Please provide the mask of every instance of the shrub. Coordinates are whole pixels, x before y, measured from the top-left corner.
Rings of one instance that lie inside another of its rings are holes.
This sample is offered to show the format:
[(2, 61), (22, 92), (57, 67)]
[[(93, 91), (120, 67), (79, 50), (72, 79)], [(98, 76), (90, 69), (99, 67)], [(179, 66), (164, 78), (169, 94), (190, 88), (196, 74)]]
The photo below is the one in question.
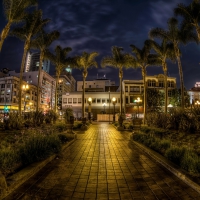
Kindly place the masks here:
[(31, 137), (26, 140), (25, 140), (23, 144), (21, 144), (19, 152), (20, 152), (20, 156), (23, 164), (26, 165), (27, 165), (34, 162), (42, 160), (55, 153), (59, 153), (61, 149), (61, 142), (58, 137), (58, 136), (53, 134), (47, 136), (39, 134), (34, 135), (30, 136)]
[(63, 144), (69, 141), (69, 139), (66, 135), (62, 134), (58, 134), (58, 136), (62, 144)]
[(12, 173), (19, 167), (20, 163), (20, 159), (17, 151), (13, 149), (8, 148), (4, 148), (0, 150), (0, 168), (2, 172), (4, 175), (5, 176), (6, 176), (11, 173)]
[(183, 157), (185, 153), (186, 149), (183, 147), (170, 147), (170, 148), (166, 150), (165, 155), (167, 158), (169, 160), (173, 162), (178, 165), (180, 165), (181, 161), (181, 160)]
[(180, 162), (181, 168), (182, 168), (188, 171), (189, 172), (194, 173), (198, 173), (200, 168), (199, 166), (200, 162), (199, 158), (197, 154), (191, 151), (187, 150), (185, 153), (183, 158), (182, 159), (181, 164)]
[(82, 122), (75, 122), (74, 125), (73, 129), (80, 129), (82, 125)]
[(56, 130), (60, 132), (64, 132), (63, 131), (67, 130), (66, 123), (62, 122), (58, 122), (54, 124), (55, 131)]

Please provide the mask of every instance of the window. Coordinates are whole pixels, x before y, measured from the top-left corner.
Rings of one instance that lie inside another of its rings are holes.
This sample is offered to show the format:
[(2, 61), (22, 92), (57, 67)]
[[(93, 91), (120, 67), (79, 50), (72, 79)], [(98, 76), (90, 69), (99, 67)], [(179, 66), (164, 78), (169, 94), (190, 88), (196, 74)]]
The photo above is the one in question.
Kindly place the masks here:
[(128, 92), (128, 86), (125, 86), (125, 92)]
[(154, 80), (148, 80), (147, 84), (149, 88), (150, 87), (155, 87), (156, 85), (156, 81)]
[(140, 92), (140, 87), (138, 86), (130, 86), (130, 92)]
[(97, 98), (97, 103), (101, 103), (101, 99), (99, 98)]
[(111, 103), (111, 100), (107, 99), (107, 103)]
[(78, 102), (79, 104), (82, 103), (82, 98), (78, 98)]
[(135, 99), (135, 97), (134, 96), (130, 96), (130, 103), (134, 103)]
[(5, 84), (1, 84), (1, 88), (5, 88)]
[(174, 84), (175, 85), (173, 81), (168, 81), (168, 87), (174, 88)]
[(118, 103), (120, 103), (120, 98), (118, 98)]
[(92, 98), (92, 103), (96, 103), (96, 98)]
[(10, 84), (7, 84), (7, 88), (10, 88)]
[(73, 104), (76, 104), (77, 102), (77, 98), (73, 98)]
[(64, 98), (63, 101), (63, 103), (67, 103), (67, 98)]
[(104, 99), (102, 99), (102, 103), (105, 103), (107, 101)]
[(164, 87), (164, 81), (159, 81), (159, 87)]
[(128, 96), (126, 96), (126, 104), (130, 103), (128, 101)]

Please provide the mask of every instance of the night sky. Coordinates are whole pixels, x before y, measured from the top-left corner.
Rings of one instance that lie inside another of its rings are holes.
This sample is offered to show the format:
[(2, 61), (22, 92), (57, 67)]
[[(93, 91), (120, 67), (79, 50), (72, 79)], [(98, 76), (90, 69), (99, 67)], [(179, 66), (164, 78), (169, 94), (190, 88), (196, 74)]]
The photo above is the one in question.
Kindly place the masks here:
[[(173, 16), (173, 10), (179, 3), (190, 4), (193, 0), (86, 0), (39, 0), (39, 7), (43, 12), (43, 18), (48, 18), (52, 20), (45, 29), (49, 31), (56, 30), (60, 31), (60, 38), (52, 43), (50, 48), (53, 52), (57, 44), (63, 47), (71, 47), (72, 50), (69, 56), (80, 55), (84, 51), (89, 52), (96, 51), (100, 54), (97, 59), (99, 65), (98, 69), (94, 68), (89, 70), (87, 80), (92, 80), (97, 78), (97, 73), (99, 78), (105, 76), (118, 84), (119, 83), (118, 70), (114, 68), (101, 68), (100, 62), (103, 57), (111, 54), (111, 47), (116, 46), (123, 47), (125, 52), (131, 53), (130, 43), (142, 48), (146, 39), (148, 39), (148, 33), (150, 29), (158, 27), (163, 28), (167, 28), (167, 20)], [(190, 43), (181, 47), (182, 55), (181, 59), (183, 68), (184, 83), (186, 88), (189, 89), (194, 86), (195, 82), (200, 81), (200, 46), (194, 43)], [(23, 42), (16, 38), (8, 37), (4, 43), (0, 56), (0, 68), (8, 68), (19, 72), (20, 68), (23, 51)], [(142, 79), (140, 67), (139, 69), (124, 69), (124, 80), (138, 79)], [(177, 85), (179, 88), (179, 76), (177, 63), (173, 63), (168, 61), (168, 75), (177, 78)], [(153, 67), (149, 66), (147, 69), (147, 75), (155, 75), (163, 73), (162, 67)], [(6, 23), (3, 13), (2, 5), (0, 5), (0, 32)], [(74, 70), (73, 75), (76, 80), (82, 80), (81, 72), (78, 70)], [(54, 73), (54, 66), (52, 66), (50, 74)]]

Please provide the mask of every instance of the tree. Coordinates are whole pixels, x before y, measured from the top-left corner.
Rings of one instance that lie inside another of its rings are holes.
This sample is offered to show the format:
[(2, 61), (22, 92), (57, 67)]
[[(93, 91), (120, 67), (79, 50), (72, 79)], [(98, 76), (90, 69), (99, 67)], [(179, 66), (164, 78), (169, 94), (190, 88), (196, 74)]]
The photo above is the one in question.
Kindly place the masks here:
[(83, 79), (83, 83), (82, 100), (82, 119), (86, 118), (85, 117), (85, 81), (88, 73), (88, 69), (92, 67), (96, 67), (97, 69), (98, 65), (96, 61), (95, 62), (95, 57), (96, 57), (100, 54), (96, 52), (89, 53), (85, 52), (83, 52), (81, 56), (78, 56), (74, 59), (76, 59), (76, 67), (84, 72), (82, 72)]
[(32, 48), (39, 49), (40, 51), (40, 60), (38, 72), (38, 77), (37, 92), (37, 96), (38, 96), (37, 100), (36, 111), (40, 110), (39, 109), (40, 93), (39, 87), (40, 85), (40, 78), (41, 74), (42, 66), (44, 59), (45, 54), (48, 50), (47, 49), (51, 44), (54, 40), (58, 39), (59, 35), (60, 35), (58, 31), (53, 31), (50, 33), (46, 33), (43, 29), (37, 36), (37, 37), (33, 39), (30, 43), (30, 47)]
[(56, 80), (55, 97), (55, 110), (57, 113), (57, 103), (58, 101), (57, 96), (58, 84), (61, 72), (62, 72), (64, 68), (67, 64), (68, 61), (69, 63), (69, 59), (67, 57), (68, 53), (72, 50), (70, 47), (67, 47), (62, 49), (62, 47), (58, 45), (57, 47), (56, 45), (55, 51), (55, 55), (51, 53), (48, 50), (45, 54), (45, 57), (49, 59), (52, 63), (54, 63), (56, 71)]
[(181, 43), (184, 43), (185, 44), (191, 41), (197, 41), (197, 39), (193, 32), (189, 29), (187, 27), (181, 26), (181, 28), (179, 28), (178, 24), (178, 20), (174, 18), (170, 18), (168, 21), (168, 30), (166, 30), (159, 28), (155, 28), (151, 30), (150, 30), (149, 34), (151, 38), (153, 38), (157, 37), (163, 39), (165, 39), (173, 44), (175, 56), (178, 63), (179, 74), (180, 78), (181, 92), (181, 107), (184, 108), (184, 86), (183, 73), (181, 61), (180, 56), (180, 51), (179, 47)]
[(131, 54), (127, 53), (122, 53), (123, 49), (122, 47), (113, 46), (112, 49), (112, 56), (107, 56), (103, 58), (101, 62), (101, 66), (104, 67), (108, 66), (117, 68), (119, 69), (120, 87), (120, 115), (122, 118), (122, 85), (123, 71), (123, 67), (127, 68), (136, 66), (135, 65), (135, 62), (133, 56)]
[(148, 88), (147, 91), (147, 106), (149, 111), (150, 109), (150, 113), (152, 111), (161, 111), (161, 109), (164, 104), (164, 94), (158, 90), (154, 89), (152, 89)]
[(174, 10), (175, 15), (178, 16), (178, 15), (183, 17), (182, 26), (193, 29), (196, 29), (197, 37), (198, 35), (198, 39), (200, 42), (200, 27), (199, 22), (200, 24), (200, 4), (199, 0), (193, 0), (191, 4), (187, 6), (181, 3), (177, 5), (177, 6)]
[(37, 0), (3, 0), (3, 4), (4, 14), (7, 21), (7, 23), (5, 27), (3, 29), (0, 36), (0, 51), (1, 53), (2, 46), (4, 41), (7, 37), (9, 35), (10, 29), (12, 24), (22, 22), (27, 14), (25, 11), (25, 10), (31, 6), (33, 6), (37, 4)]
[(146, 96), (146, 68), (151, 65), (159, 65), (160, 63), (156, 56), (152, 54), (150, 54), (151, 47), (150, 46), (145, 44), (143, 48), (141, 49), (138, 48), (134, 45), (130, 45), (134, 54), (134, 56), (136, 64), (134, 64), (138, 67), (141, 67), (143, 80), (144, 88), (144, 106), (144, 115), (143, 124), (145, 124), (146, 112), (147, 99)]
[(174, 48), (172, 43), (168, 43), (166, 39), (163, 39), (161, 45), (160, 45), (156, 42), (152, 40), (148, 40), (144, 43), (147, 45), (148, 45), (153, 48), (156, 53), (158, 61), (160, 61), (164, 74), (164, 78), (165, 94), (165, 101), (164, 110), (166, 114), (167, 112), (167, 108), (168, 92), (167, 75), (167, 59), (175, 60), (174, 52)]
[(42, 12), (41, 10), (37, 10), (32, 13), (28, 14), (25, 20), (25, 24), (21, 27), (18, 27), (13, 30), (12, 29), (11, 35), (13, 35), (19, 38), (24, 41), (25, 41), (24, 48), (24, 50), (22, 60), (20, 71), (19, 92), (19, 112), (21, 115), (21, 105), (22, 87), (22, 78), (24, 70), (25, 62), (27, 53), (30, 48), (30, 44), (31, 40), (43, 27), (43, 26), (49, 22), (49, 19), (42, 19)]

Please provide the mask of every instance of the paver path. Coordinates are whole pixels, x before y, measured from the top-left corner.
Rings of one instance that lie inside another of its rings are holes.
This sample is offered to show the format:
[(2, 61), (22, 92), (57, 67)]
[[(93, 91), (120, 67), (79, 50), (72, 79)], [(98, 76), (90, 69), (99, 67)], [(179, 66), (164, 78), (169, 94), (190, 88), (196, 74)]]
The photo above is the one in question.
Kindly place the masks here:
[(65, 150), (59, 158), (48, 164), (45, 168), (5, 199), (7, 200), (30, 199), (64, 200), (73, 199), (77, 200), (80, 199), (112, 199), (116, 200), (121, 199), (129, 199), (140, 200), (144, 199), (148, 200), (161, 199), (159, 200), (170, 199), (174, 200), (177, 199), (200, 199), (200, 195), (195, 191), (177, 178), (175, 176), (152, 160), (133, 144), (129, 139), (127, 132), (119, 132), (111, 125), (103, 123), (101, 124), (95, 124), (87, 131), (83, 134), (78, 134), (78, 138), (69, 148)]

